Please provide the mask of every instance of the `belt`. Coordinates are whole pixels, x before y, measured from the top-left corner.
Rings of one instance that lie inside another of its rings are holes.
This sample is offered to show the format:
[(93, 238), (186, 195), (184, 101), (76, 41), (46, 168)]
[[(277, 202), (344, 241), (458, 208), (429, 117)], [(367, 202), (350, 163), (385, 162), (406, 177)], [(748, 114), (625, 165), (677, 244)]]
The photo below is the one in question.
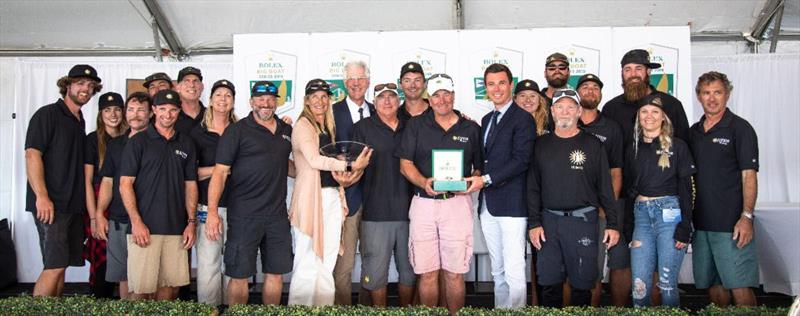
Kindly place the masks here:
[(586, 221), (586, 214), (598, 210), (593, 206), (589, 206), (585, 207), (572, 210), (560, 210), (544, 209), (554, 215), (569, 217), (577, 217), (582, 218)]
[(669, 197), (671, 196), (668, 196), (650, 197), (639, 195), (636, 197), (636, 201), (639, 202), (650, 201), (657, 200)]
[(417, 192), (414, 194), (418, 197), (422, 198), (440, 200), (444, 200), (455, 197), (454, 193), (447, 192), (433, 196), (428, 195), (427, 193), (421, 192)]

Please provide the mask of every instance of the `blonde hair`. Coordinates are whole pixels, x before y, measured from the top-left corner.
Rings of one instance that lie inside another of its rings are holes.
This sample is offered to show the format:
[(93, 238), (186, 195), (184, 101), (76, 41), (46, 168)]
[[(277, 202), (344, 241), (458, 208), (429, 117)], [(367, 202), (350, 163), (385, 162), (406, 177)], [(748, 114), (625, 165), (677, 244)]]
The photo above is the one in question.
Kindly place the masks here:
[(547, 130), (549, 122), (549, 116), (550, 114), (548, 109), (549, 107), (548, 102), (545, 98), (538, 94), (539, 105), (536, 110), (532, 115), (536, 123), (536, 132), (537, 136), (543, 135)]
[(306, 94), (304, 97), (304, 104), (303, 109), (300, 115), (300, 118), (306, 118), (315, 128), (318, 134), (324, 133), (326, 134), (330, 134), (331, 142), (335, 142), (335, 123), (332, 109), (332, 105), (330, 103), (330, 98), (328, 98), (328, 105), (325, 114), (324, 122), (324, 126), (320, 126), (310, 108), (309, 99), (310, 95)]
[[(671, 121), (667, 115), (662, 110), (662, 114), (664, 119), (662, 122), (660, 134), (658, 138), (661, 149), (661, 154), (658, 161), (658, 165), (663, 170), (670, 167), (669, 154), (672, 144), (672, 140), (673, 130)], [(643, 138), (644, 132), (639, 122), (638, 113), (637, 115), (634, 130), (634, 157), (638, 156), (638, 143), (641, 138)]]
[[(209, 98), (209, 105), (204, 114), (204, 116), (201, 122), (201, 127), (207, 129), (213, 125), (213, 105), (211, 101), (213, 94)], [(238, 121), (238, 117), (234, 114), (233, 108), (229, 111), (228, 120), (230, 124), (234, 123)], [(236, 97), (232, 94), (234, 102)]]

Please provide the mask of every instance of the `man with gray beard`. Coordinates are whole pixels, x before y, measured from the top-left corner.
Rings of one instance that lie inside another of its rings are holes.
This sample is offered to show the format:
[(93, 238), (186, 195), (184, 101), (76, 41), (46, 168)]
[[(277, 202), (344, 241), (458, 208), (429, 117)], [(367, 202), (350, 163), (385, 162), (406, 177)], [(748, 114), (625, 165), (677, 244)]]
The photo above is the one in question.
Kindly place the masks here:
[[(641, 49), (635, 49), (626, 53), (621, 60), (621, 74), (624, 92), (606, 103), (602, 110), (602, 115), (618, 123), (622, 129), (623, 137), (623, 148), (633, 144), (634, 126), (638, 109), (637, 101), (649, 95), (658, 94), (663, 102), (663, 110), (673, 124), (674, 136), (688, 142), (689, 132), (689, 127), (686, 115), (681, 102), (674, 97), (666, 93), (658, 91), (650, 82), (651, 70), (661, 68), (660, 64), (650, 62), (650, 57), (648, 51)], [(633, 199), (623, 199), (622, 203), (624, 206), (622, 214), (622, 239), (631, 241), (633, 230)], [(654, 287), (653, 298), (659, 297), (658, 289)], [(629, 249), (622, 246), (626, 256), (629, 257)], [(623, 186), (621, 192), (628, 192), (628, 188)], [(630, 271), (628, 267), (619, 271)], [(623, 179), (623, 183), (631, 182)], [(611, 257), (616, 256), (612, 252)], [(630, 283), (626, 287), (630, 289)]]

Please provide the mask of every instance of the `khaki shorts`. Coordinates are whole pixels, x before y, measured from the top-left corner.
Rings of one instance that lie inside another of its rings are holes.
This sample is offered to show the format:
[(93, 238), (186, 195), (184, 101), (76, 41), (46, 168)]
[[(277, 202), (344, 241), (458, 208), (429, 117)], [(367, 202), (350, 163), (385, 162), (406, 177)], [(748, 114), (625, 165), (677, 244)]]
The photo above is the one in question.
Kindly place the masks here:
[(183, 248), (182, 235), (150, 235), (150, 245), (143, 248), (134, 243), (132, 235), (127, 234), (128, 260), (128, 274), (129, 290), (136, 294), (144, 294), (155, 293), (158, 288), (167, 287), (179, 287), (190, 284), (190, 279), (187, 250)]

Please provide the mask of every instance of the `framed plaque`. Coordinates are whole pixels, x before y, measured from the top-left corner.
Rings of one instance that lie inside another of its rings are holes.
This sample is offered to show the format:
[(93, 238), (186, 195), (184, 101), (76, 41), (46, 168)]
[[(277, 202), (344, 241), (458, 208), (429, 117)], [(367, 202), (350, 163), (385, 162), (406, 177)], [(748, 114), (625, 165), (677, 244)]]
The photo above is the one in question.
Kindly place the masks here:
[(459, 149), (434, 149), (432, 152), (432, 174), (434, 179), (433, 184), (433, 190), (442, 192), (451, 191), (466, 191), (467, 184), (462, 175), (464, 162), (463, 155), (463, 150)]

